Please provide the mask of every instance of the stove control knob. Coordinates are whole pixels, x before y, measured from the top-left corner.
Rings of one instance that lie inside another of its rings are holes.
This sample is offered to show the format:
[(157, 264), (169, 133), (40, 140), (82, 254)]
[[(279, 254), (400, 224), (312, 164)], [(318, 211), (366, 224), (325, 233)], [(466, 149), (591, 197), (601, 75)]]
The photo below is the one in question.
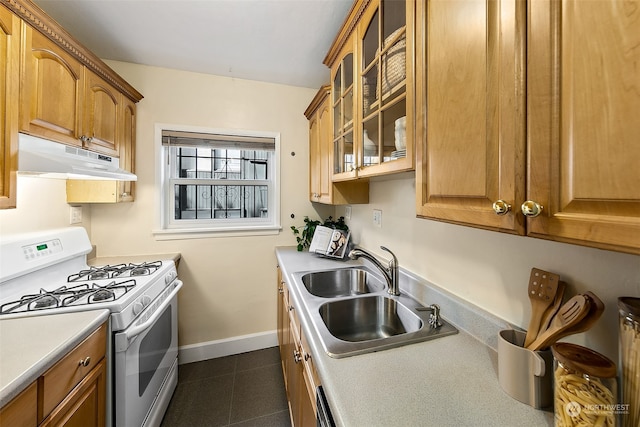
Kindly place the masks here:
[(134, 315), (138, 315), (139, 314), (143, 311), (144, 307), (144, 305), (142, 302), (138, 301), (137, 301), (133, 304), (133, 308), (132, 308)]
[(143, 306), (146, 306), (150, 304), (151, 302), (151, 297), (148, 295), (143, 295), (141, 299)]
[(168, 284), (172, 282), (175, 278), (175, 272), (169, 272), (165, 277), (165, 284)]

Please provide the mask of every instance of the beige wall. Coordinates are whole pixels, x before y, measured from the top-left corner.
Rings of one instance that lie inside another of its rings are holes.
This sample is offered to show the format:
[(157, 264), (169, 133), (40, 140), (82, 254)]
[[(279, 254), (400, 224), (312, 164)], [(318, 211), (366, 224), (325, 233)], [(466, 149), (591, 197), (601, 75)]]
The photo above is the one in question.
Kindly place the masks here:
[[(415, 214), (415, 180), (412, 173), (370, 183), (370, 205), (352, 205), (352, 218), (349, 222), (355, 240), (385, 258), (385, 253), (378, 249), (381, 244), (395, 252), (401, 266), (460, 297), (520, 327), (527, 328), (530, 314), (530, 304), (526, 292), (531, 268), (536, 267), (559, 274), (569, 285), (566, 296), (591, 290), (604, 300), (606, 309), (603, 317), (590, 332), (574, 337), (571, 341), (593, 348), (615, 359), (617, 352), (617, 297), (623, 295), (640, 296), (640, 256), (630, 255), (526, 237), (517, 236), (417, 218)], [(372, 209), (382, 209), (382, 228), (373, 226)], [(335, 214), (343, 215), (344, 209), (339, 206)]]
[[(260, 332), (276, 330), (275, 297), (276, 265), (274, 247), (278, 245), (293, 245), (295, 241), (289, 227), (302, 224), (305, 215), (318, 216), (308, 200), (308, 123), (303, 113), (315, 94), (315, 90), (158, 68), (118, 62), (107, 63), (146, 97), (138, 105), (137, 129), (136, 172), (138, 177), (136, 202), (131, 204), (92, 207), (92, 242), (98, 246), (98, 256), (176, 252), (183, 254), (179, 274), (185, 285), (179, 296), (179, 327), (180, 345), (194, 344)], [(161, 123), (258, 131), (281, 132), (281, 222), (283, 230), (279, 235), (255, 237), (215, 238), (157, 241), (152, 233), (158, 207), (155, 174), (158, 167), (154, 161), (154, 123)]]
[[(24, 233), (55, 228), (70, 227), (70, 206), (66, 202), (66, 181), (61, 179), (48, 179), (31, 176), (18, 176), (17, 187), (17, 209), (0, 210), (0, 236), (4, 237), (11, 234)], [(77, 224), (85, 227), (90, 233), (91, 223), (91, 213), (90, 206), (83, 206), (83, 224)]]

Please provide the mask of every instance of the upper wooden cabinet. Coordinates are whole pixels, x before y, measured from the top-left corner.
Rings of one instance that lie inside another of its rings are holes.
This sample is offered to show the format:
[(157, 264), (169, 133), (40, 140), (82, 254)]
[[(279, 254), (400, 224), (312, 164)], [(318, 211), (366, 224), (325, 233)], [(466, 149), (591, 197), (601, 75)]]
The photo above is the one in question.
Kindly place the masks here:
[(369, 185), (367, 180), (332, 182), (332, 155), (333, 151), (330, 97), (330, 86), (323, 86), (318, 92), (305, 112), (305, 115), (309, 121), (310, 179), (309, 177), (310, 191), (309, 195), (310, 201), (328, 204), (347, 204), (368, 203)]
[(86, 70), (85, 77), (85, 86), (84, 119), (83, 134), (86, 138), (84, 142), (87, 149), (94, 151), (98, 151), (119, 157), (119, 146), (123, 135), (120, 120), (123, 113), (122, 96), (116, 89), (94, 73)]
[(357, 161), (356, 163), (357, 149), (355, 144), (354, 117), (355, 106), (354, 69), (354, 38), (352, 35), (344, 45), (339, 57), (331, 67), (331, 104), (333, 129), (332, 133), (333, 147), (333, 180), (356, 178)]
[(525, 133), (525, 60), (524, 56), (526, 21), (525, 3), (519, 0), (504, 0), (489, 2), (482, 0), (449, 1), (443, 0), (429, 0), (418, 4), (418, 60), (416, 84), (417, 102), (417, 152), (416, 171), (417, 211), (419, 216), (502, 230), (519, 234), (524, 234), (524, 218), (518, 214), (497, 215), (492, 208), (494, 201), (505, 200), (514, 205), (517, 200), (524, 201)]
[(640, 253), (640, 149), (638, 142), (640, 101), (637, 68), (640, 53), (634, 47), (640, 39), (640, 27), (634, 24), (640, 17), (640, 10), (618, 1), (581, 2), (567, 1), (536, 2), (467, 0), (463, 1), (428, 0), (418, 5), (418, 39), (417, 82), (417, 212), (420, 216), (542, 238), (632, 253)]
[(415, 10), (416, 1), (360, 0), (355, 2), (349, 15), (324, 61), (331, 69), (332, 86), (331, 90), (333, 125), (333, 181), (347, 180), (409, 170), (414, 168), (413, 113), (413, 49)]
[(608, 249), (640, 254), (640, 73), (638, 67), (640, 63), (640, 8), (637, 2), (606, 1), (588, 2), (565, 1), (531, 2), (529, 9), (527, 133), (528, 150), (527, 199), (544, 206), (541, 215), (527, 218), (527, 233), (532, 236), (570, 242), (577, 242)]
[(18, 116), (20, 45), (20, 19), (0, 4), (0, 208), (16, 208), (16, 182), (18, 135)]
[(20, 102), (21, 106), (20, 131), (67, 144), (81, 146), (82, 116), (83, 111), (81, 102), (84, 98), (84, 68), (82, 64), (42, 34), (29, 26), (25, 26), (23, 82), (21, 86)]
[(357, 110), (356, 121), (358, 125), (355, 133), (358, 142), (357, 163), (359, 176), (371, 176), (414, 169), (413, 101), (413, 27), (416, 1), (376, 0), (369, 3), (358, 24), (357, 29), (356, 59), (355, 64), (358, 89), (356, 100)]
[(27, 133), (63, 143), (82, 147), (89, 150), (113, 156), (119, 156), (119, 146), (122, 135), (120, 128), (120, 113), (123, 96), (117, 89), (82, 64), (71, 55), (61, 49), (52, 41), (31, 27), (26, 27), (25, 36), (24, 83), (21, 90), (21, 131)]
[[(112, 70), (94, 54), (85, 48), (30, 0), (2, 0), (0, 11), (0, 55), (3, 59), (0, 68), (0, 110), (2, 116), (0, 127), (0, 208), (16, 207), (15, 188), (16, 184), (18, 132), (22, 132), (65, 144), (77, 146), (106, 155), (120, 158), (120, 167), (133, 173), (135, 165), (135, 144), (136, 104), (143, 96)], [(133, 182), (93, 181), (79, 184), (83, 192), (74, 192), (68, 202), (101, 202), (132, 201), (134, 196)]]

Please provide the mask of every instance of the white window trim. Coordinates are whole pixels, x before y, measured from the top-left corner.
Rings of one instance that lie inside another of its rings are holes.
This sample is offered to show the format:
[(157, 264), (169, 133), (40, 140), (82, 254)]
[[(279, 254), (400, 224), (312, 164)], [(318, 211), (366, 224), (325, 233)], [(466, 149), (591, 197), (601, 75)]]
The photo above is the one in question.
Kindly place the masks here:
[[(230, 237), (276, 235), (282, 231), (280, 212), (280, 133), (274, 132), (263, 132), (190, 126), (162, 123), (156, 123), (154, 137), (155, 156), (154, 163), (156, 170), (155, 178), (156, 198), (154, 205), (158, 207), (155, 220), (156, 225), (152, 232), (157, 240), (193, 239), (215, 237)], [(274, 162), (272, 191), (269, 195), (269, 222), (262, 218), (232, 219), (228, 220), (218, 219), (215, 224), (207, 224), (200, 220), (181, 220), (185, 227), (171, 224), (170, 213), (174, 202), (171, 194), (166, 164), (168, 154), (162, 144), (162, 130), (168, 130), (244, 136), (269, 137), (275, 140)]]

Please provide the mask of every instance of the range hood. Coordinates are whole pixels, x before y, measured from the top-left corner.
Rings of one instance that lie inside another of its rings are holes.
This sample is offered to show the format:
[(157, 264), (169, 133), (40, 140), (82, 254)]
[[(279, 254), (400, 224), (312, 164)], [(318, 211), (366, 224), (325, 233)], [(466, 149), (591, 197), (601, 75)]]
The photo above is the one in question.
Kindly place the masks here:
[(137, 176), (129, 172), (119, 168), (119, 159), (78, 148), (62, 144), (25, 134), (19, 133), (18, 160), (18, 173), (49, 178), (86, 180), (104, 180), (137, 181)]

